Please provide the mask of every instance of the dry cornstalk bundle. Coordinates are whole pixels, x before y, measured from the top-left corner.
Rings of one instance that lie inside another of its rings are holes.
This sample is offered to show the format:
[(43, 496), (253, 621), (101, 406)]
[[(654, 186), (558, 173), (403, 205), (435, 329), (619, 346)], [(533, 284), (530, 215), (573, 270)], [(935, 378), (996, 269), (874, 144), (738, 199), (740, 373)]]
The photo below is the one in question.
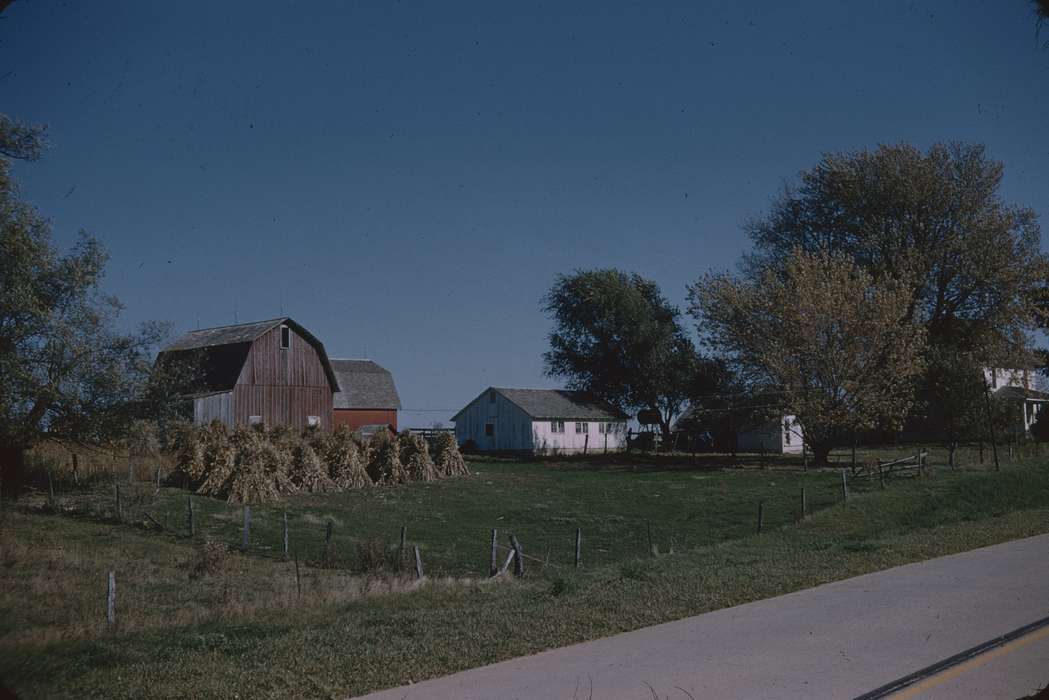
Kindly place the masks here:
[(236, 454), (231, 437), (225, 425), (217, 421), (214, 421), (199, 431), (198, 436), (202, 444), (201, 483), (196, 492), (207, 495), (224, 495), (228, 488), (228, 483), (233, 473)]
[(340, 489), (351, 489), (362, 488), (373, 484), (366, 468), (366, 457), (364, 447), (353, 432), (346, 425), (340, 425), (330, 434), (319, 439), (315, 445), (315, 449), (327, 465), (330, 477)]
[(469, 470), (460, 452), (454, 434), (443, 432), (437, 435), (434, 460), (438, 474), (442, 477), (449, 477), (469, 475)]
[(368, 456), (367, 469), (369, 475), (374, 483), (384, 485), (404, 483), (408, 482), (408, 477), (400, 460), (399, 442), (388, 430), (383, 429), (376, 432), (368, 442), (367, 451)]
[(263, 430), (238, 428), (231, 437), (235, 455), (233, 472), (225, 492), (218, 495), (226, 495), (228, 503), (263, 503), (279, 500), (281, 494), (291, 492), (294, 488), (288, 476), (288, 464), (282, 451), (276, 447)]
[(304, 439), (299, 439), (291, 451), (291, 467), (289, 475), (292, 485), (299, 491), (310, 493), (326, 492), (335, 490), (336, 486), (330, 477), (324, 464), (312, 446)]
[(436, 481), (440, 476), (430, 455), (426, 440), (421, 436), (405, 431), (399, 434), (398, 439), (400, 450), (400, 459), (410, 481)]

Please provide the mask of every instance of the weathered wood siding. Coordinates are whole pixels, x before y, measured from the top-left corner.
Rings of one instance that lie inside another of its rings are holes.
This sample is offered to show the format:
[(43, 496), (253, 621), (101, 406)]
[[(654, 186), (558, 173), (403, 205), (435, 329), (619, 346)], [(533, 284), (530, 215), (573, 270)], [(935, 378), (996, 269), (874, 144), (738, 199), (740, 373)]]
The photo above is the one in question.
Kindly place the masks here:
[(233, 397), (233, 392), (221, 392), (193, 398), (193, 419), (195, 425), (206, 425), (217, 420), (230, 427), (234, 426)]
[(327, 431), (332, 429), (333, 394), (319, 354), (312, 345), (291, 329), (290, 348), (280, 348), (281, 328), (277, 326), (260, 337), (253, 343), (233, 393), (233, 418), (237, 425), (248, 425), (250, 416), (261, 416), (266, 426), (285, 425), (296, 428), (307, 427), (307, 416), (317, 416), (320, 420), (320, 428)]
[[(528, 415), (498, 392), (494, 392), (494, 402), (487, 391), (465, 408), (455, 419), (456, 437), (460, 444), (468, 440), (473, 440), (481, 451), (533, 451), (532, 430), (532, 422)], [(488, 436), (485, 431), (486, 424), (493, 424), (494, 435)]]

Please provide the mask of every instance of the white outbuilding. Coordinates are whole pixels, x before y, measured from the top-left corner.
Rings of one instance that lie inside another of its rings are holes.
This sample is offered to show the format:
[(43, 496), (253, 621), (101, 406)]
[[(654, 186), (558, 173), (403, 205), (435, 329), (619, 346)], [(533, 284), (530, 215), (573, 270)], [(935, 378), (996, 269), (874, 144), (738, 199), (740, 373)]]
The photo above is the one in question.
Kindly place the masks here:
[(626, 445), (628, 416), (605, 402), (586, 392), (550, 389), (519, 389), (490, 387), (452, 417), (457, 440), (461, 446), (469, 441), (480, 451), (525, 452), (536, 454), (558, 454), (623, 450)]

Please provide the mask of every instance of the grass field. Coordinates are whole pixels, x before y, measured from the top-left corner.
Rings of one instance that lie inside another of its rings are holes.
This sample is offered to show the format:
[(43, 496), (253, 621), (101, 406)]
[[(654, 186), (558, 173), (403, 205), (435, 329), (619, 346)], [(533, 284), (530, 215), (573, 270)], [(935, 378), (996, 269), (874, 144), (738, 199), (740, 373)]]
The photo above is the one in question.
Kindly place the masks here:
[[(172, 532), (146, 528), (137, 514), (121, 525), (112, 521), (112, 487), (100, 485), (72, 494), (58, 490), (58, 515), (23, 509), (5, 512), (0, 540), (0, 678), (26, 697), (225, 696), (235, 684), (240, 695), (256, 697), (339, 697), (440, 674), (761, 598), (873, 570), (1049, 530), (1049, 469), (1035, 458), (996, 473), (982, 470), (938, 471), (927, 478), (853, 488), (853, 497), (842, 506), (838, 473), (782, 469), (710, 469), (686, 460), (641, 464), (478, 462), (467, 479), (351, 493), (295, 497), (279, 507), (255, 507), (250, 552), (218, 553), (208, 576), (194, 576), (205, 538), (239, 545), (241, 510), (210, 499), (196, 498), (197, 541), (175, 534), (184, 528), (186, 492), (164, 488), (156, 499), (147, 484), (136, 485), (128, 511), (147, 510)], [(356, 545), (376, 537), (394, 541), (402, 524), (423, 550), (430, 581), (357, 575)], [(519, 535), (527, 554), (550, 563), (545, 567), (530, 559), (524, 580), (486, 582), (490, 527)], [(118, 624), (111, 631), (104, 623), (105, 573), (112, 568), (118, 576)], [(279, 561), (280, 513), (290, 513), (292, 550), (301, 559), (298, 582), (294, 562)], [(334, 521), (336, 567), (317, 567), (326, 520)], [(584, 568), (576, 572), (571, 565), (575, 527), (584, 532)], [(802, 485), (816, 514), (795, 526)], [(766, 533), (754, 535), (758, 501), (765, 501)], [(648, 525), (662, 553), (673, 545), (675, 555), (649, 556)]]

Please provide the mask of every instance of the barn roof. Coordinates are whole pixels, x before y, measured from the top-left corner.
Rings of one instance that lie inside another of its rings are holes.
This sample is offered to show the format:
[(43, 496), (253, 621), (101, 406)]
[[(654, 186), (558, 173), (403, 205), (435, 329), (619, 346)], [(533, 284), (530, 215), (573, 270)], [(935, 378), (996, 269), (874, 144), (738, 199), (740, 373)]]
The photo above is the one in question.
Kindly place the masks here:
[(202, 329), (187, 332), (165, 348), (158, 356), (158, 362), (175, 357), (177, 353), (192, 353), (200, 357), (205, 369), (206, 379), (205, 391), (230, 390), (236, 382), (252, 343), (266, 333), (279, 325), (287, 325), (310, 344), (317, 352), (333, 392), (339, 392), (339, 385), (323, 344), (309, 331), (288, 316), (274, 319)]
[[(610, 421), (626, 420), (628, 416), (606, 402), (587, 392), (555, 389), (522, 389), (489, 387), (475, 401), (485, 396), (488, 391), (495, 391), (520, 408), (533, 420), (554, 419), (568, 419)], [(453, 422), (463, 411), (462, 410), (452, 418)]]
[(389, 371), (373, 361), (364, 359), (332, 359), (331, 364), (336, 375), (341, 390), (334, 395), (334, 409), (370, 409), (399, 410), (401, 405), (392, 375)]

